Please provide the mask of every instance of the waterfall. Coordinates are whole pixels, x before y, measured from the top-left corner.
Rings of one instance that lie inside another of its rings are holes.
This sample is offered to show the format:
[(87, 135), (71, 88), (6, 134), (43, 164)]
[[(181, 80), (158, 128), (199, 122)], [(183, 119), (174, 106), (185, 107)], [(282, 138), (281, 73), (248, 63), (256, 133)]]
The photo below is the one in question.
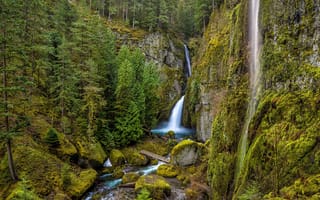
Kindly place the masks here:
[[(188, 136), (194, 133), (195, 132), (191, 129), (186, 128), (181, 125), (182, 121), (183, 112), (184, 96), (182, 96), (177, 102), (174, 106), (171, 112), (171, 114), (169, 118), (169, 122), (161, 125), (156, 129), (152, 129), (151, 132), (155, 134), (159, 134), (163, 135), (169, 132), (170, 131), (174, 131), (176, 138), (181, 138), (187, 136)], [(184, 49), (186, 62), (187, 66), (187, 76), (190, 77), (191, 75), (191, 65), (189, 51), (187, 45), (184, 45)]]
[(162, 125), (159, 128), (150, 130), (152, 133), (157, 134), (163, 135), (169, 132), (170, 131), (174, 131), (176, 138), (180, 138), (191, 135), (193, 132), (193, 130), (191, 129), (186, 128), (182, 126), (183, 105), (184, 103), (184, 96), (182, 96), (174, 106), (172, 110), (169, 118), (169, 122)]
[(170, 130), (174, 130), (173, 131), (180, 127), (181, 127), (182, 115), (183, 111), (184, 97), (183, 95), (175, 105), (173, 109), (172, 110), (169, 120), (168, 127), (166, 127)]
[(249, 35), (250, 57), (250, 100), (248, 106), (247, 115), (242, 136), (240, 140), (238, 151), (237, 173), (236, 174), (238, 177), (242, 170), (247, 149), (247, 143), (249, 126), (252, 119), (255, 113), (258, 100), (259, 89), (260, 83), (260, 63), (259, 59), (260, 55), (260, 43), (259, 22), (259, 18), (260, 0), (250, 0), (249, 13)]
[(187, 76), (190, 77), (191, 75), (191, 64), (189, 51), (187, 45), (184, 44), (184, 48), (185, 56), (187, 67)]

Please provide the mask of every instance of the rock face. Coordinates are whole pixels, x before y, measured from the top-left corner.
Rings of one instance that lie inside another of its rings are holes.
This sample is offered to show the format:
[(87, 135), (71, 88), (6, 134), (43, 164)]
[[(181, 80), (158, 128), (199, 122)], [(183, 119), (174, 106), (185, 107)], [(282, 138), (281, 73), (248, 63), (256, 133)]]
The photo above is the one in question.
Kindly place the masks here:
[(114, 31), (116, 35), (118, 42), (121, 45), (125, 44), (126, 45), (138, 47), (146, 56), (147, 60), (154, 62), (158, 66), (160, 74), (161, 82), (162, 82), (160, 94), (161, 102), (160, 106), (161, 114), (160, 118), (167, 119), (170, 113), (170, 111), (175, 102), (181, 95), (183, 90), (184, 84), (184, 51), (183, 42), (174, 36), (167, 33), (156, 32), (152, 33), (145, 33), (134, 34), (138, 30), (133, 30), (129, 29), (125, 31), (120, 31), (116, 29)]
[(125, 157), (121, 151), (116, 149), (113, 149), (110, 153), (110, 159), (112, 166), (117, 167), (115, 166), (120, 166), (125, 164)]
[(152, 198), (158, 200), (166, 199), (164, 198), (170, 196), (171, 191), (171, 187), (170, 185), (163, 177), (155, 175), (147, 175), (145, 176), (140, 177), (136, 183), (135, 188), (136, 193), (138, 193), (142, 188), (146, 188), (150, 193)]
[(183, 140), (174, 147), (171, 152), (171, 162), (175, 165), (182, 166), (186, 166), (191, 165), (196, 163), (202, 154), (203, 150), (203, 145), (200, 144), (191, 140)]
[[(194, 59), (193, 75), (189, 81), (187, 95), (187, 105), (191, 123), (197, 129), (198, 139), (203, 140), (210, 136), (210, 150), (208, 168), (208, 178), (212, 193), (212, 199), (236, 199), (240, 198), (257, 199), (281, 198), (300, 199), (307, 199), (317, 197), (319, 191), (306, 187), (300, 190), (311, 192), (300, 193), (296, 187), (302, 187), (301, 180), (306, 183), (315, 178), (320, 173), (319, 165), (319, 140), (318, 135), (320, 117), (319, 110), (320, 79), (319, 58), (319, 1), (303, 1), (299, 0), (283, 1), (260, 1), (259, 18), (260, 37), (262, 46), (260, 50), (260, 59), (261, 77), (256, 111), (249, 125), (248, 132), (248, 143), (241, 171), (237, 169), (238, 150), (240, 139), (244, 129), (250, 95), (249, 48), (248, 24), (251, 20), (248, 16), (249, 1), (240, 0), (225, 2), (223, 6), (214, 10), (200, 46), (196, 52), (197, 58)], [(235, 179), (235, 174), (239, 174), (239, 180)]]

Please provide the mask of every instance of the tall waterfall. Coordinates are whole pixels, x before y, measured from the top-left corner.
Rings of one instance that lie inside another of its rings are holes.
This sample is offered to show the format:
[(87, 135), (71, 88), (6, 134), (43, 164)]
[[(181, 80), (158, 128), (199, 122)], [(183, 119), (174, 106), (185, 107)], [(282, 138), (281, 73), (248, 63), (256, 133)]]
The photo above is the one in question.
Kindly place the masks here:
[(191, 64), (189, 51), (187, 45), (184, 45), (184, 49), (186, 62), (187, 66), (187, 74), (189, 78), (191, 75)]
[(260, 54), (260, 41), (259, 22), (259, 18), (260, 0), (250, 0), (249, 13), (249, 35), (250, 57), (250, 97), (245, 124), (242, 136), (240, 140), (240, 144), (238, 150), (237, 174), (238, 177), (243, 167), (245, 157), (247, 149), (247, 143), (249, 126), (252, 119), (255, 113), (258, 100), (260, 81), (260, 60), (259, 62)]

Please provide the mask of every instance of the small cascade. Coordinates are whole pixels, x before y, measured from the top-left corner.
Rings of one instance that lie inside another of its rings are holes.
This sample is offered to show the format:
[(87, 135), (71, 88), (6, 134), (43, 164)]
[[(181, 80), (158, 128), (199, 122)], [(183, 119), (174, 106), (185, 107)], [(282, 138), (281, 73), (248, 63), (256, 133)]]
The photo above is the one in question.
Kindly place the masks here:
[(238, 151), (238, 156), (236, 178), (238, 179), (239, 176), (243, 167), (246, 154), (248, 146), (248, 136), (249, 126), (252, 119), (256, 111), (260, 86), (260, 60), (259, 62), (260, 54), (260, 41), (259, 22), (259, 18), (260, 0), (250, 0), (249, 15), (249, 34), (250, 56), (250, 100), (248, 106), (247, 115), (242, 136), (240, 140)]
[(184, 100), (184, 96), (182, 96), (178, 102), (177, 102), (172, 111), (171, 115), (169, 119), (168, 127), (166, 127), (170, 130), (175, 130), (181, 126), (182, 117), (183, 109)]
[(191, 75), (191, 64), (189, 50), (187, 46), (187, 45), (184, 44), (185, 57), (187, 66), (187, 76), (190, 77)]
[(112, 167), (112, 165), (110, 159), (108, 157), (107, 161), (103, 164), (103, 167)]
[(156, 129), (152, 129), (151, 132), (154, 134), (164, 135), (170, 131), (174, 131), (176, 138), (182, 138), (186, 136), (190, 135), (194, 132), (192, 131), (194, 130), (186, 128), (181, 125), (182, 121), (183, 109), (184, 100), (184, 96), (182, 96), (175, 105), (172, 110), (171, 113), (168, 123), (164, 123)]

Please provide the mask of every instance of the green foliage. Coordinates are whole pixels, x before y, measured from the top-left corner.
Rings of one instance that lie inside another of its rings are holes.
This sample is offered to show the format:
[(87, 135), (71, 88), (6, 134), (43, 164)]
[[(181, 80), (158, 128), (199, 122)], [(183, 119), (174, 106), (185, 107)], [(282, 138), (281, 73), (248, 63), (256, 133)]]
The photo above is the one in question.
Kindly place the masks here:
[(115, 93), (116, 95), (115, 107), (116, 115), (114, 136), (116, 145), (121, 146), (127, 145), (133, 142), (137, 142), (143, 135), (143, 125), (150, 129), (155, 123), (156, 116), (159, 110), (156, 108), (159, 100), (157, 95), (159, 84), (159, 76), (154, 66), (146, 62), (144, 57), (140, 51), (135, 49), (131, 52), (128, 47), (124, 46), (120, 49), (117, 59), (117, 62), (119, 66), (117, 77), (117, 81)]
[(45, 135), (44, 141), (52, 147), (55, 147), (59, 145), (60, 144), (57, 131), (53, 128), (50, 128), (47, 132), (46, 137)]
[(150, 196), (150, 192), (145, 188), (141, 189), (141, 190), (137, 196), (136, 200), (152, 200), (152, 198)]
[(61, 170), (62, 184), (63, 189), (66, 190), (71, 183), (70, 168), (70, 166), (66, 164), (64, 164)]

